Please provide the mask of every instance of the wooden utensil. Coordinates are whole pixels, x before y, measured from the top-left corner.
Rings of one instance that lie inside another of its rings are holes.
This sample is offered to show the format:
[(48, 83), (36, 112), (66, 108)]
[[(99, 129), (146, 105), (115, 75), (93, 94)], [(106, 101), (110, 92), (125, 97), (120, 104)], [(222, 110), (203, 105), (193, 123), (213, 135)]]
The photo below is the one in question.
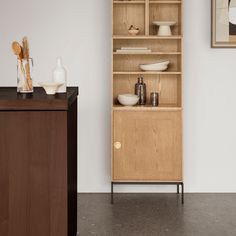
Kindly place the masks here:
[(22, 60), (23, 56), (23, 50), (21, 46), (18, 42), (14, 41), (12, 44), (12, 49), (14, 53), (17, 57), (18, 59)]
[(24, 37), (22, 41), (23, 49), (23, 55), (24, 59), (30, 60), (29, 59), (29, 46), (27, 37)]
[(21, 73), (24, 74), (25, 74), (25, 72), (22, 60), (23, 58), (23, 50), (21, 46), (18, 42), (14, 41), (12, 44), (12, 48), (13, 52), (17, 57), (18, 61), (19, 59)]
[(32, 90), (32, 82), (30, 74), (30, 70), (29, 57), (29, 46), (27, 37), (24, 37), (22, 41), (23, 49), (23, 58), (27, 60), (25, 61), (27, 61), (25, 66), (26, 72), (27, 83), (29, 87), (29, 90)]
[(158, 92), (161, 93), (162, 86), (160, 77), (159, 76), (158, 83)]

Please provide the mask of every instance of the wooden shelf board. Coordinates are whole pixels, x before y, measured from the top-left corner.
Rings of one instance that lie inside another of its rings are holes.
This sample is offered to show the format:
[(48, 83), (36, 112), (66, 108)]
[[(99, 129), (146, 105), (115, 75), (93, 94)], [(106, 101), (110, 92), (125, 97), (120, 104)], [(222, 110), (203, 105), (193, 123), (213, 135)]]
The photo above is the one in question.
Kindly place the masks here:
[(181, 55), (181, 52), (132, 52), (126, 53), (128, 52), (123, 53), (119, 52), (113, 52), (113, 55)]
[(149, 1), (150, 4), (181, 4), (182, 2), (183, 1), (174, 0), (170, 0), (168, 1)]
[(139, 106), (130, 106), (114, 105), (113, 108), (114, 111), (178, 111), (182, 110), (182, 107), (175, 106), (177, 105), (175, 104), (169, 104), (165, 105), (163, 104), (157, 107), (152, 107), (151, 105)]
[(125, 35), (113, 35), (113, 39), (154, 39), (161, 40), (166, 39), (171, 40), (178, 39), (182, 39), (182, 36), (180, 35), (167, 36), (163, 36), (149, 35), (150, 36), (142, 35), (135, 36)]
[(112, 179), (112, 182), (117, 183), (163, 183), (163, 182), (168, 184), (169, 183), (179, 183), (177, 182), (181, 183), (184, 181), (182, 180), (159, 180), (147, 179), (139, 180), (141, 179), (133, 180), (124, 180)]
[(145, 1), (113, 1), (114, 4), (145, 4)]
[(179, 72), (166, 71), (164, 72), (158, 72), (152, 71), (154, 72), (150, 71), (151, 72), (147, 71), (149, 72), (143, 71), (139, 71), (135, 72), (113, 72), (113, 75), (141, 75), (139, 74), (146, 75), (154, 75), (158, 74), (163, 75), (180, 75), (183, 73)]
[[(182, 2), (178, 0), (169, 0), (165, 1), (149, 1), (150, 4), (181, 4)], [(114, 4), (145, 4), (145, 1), (121, 1), (115, 0), (117, 1), (113, 1)]]

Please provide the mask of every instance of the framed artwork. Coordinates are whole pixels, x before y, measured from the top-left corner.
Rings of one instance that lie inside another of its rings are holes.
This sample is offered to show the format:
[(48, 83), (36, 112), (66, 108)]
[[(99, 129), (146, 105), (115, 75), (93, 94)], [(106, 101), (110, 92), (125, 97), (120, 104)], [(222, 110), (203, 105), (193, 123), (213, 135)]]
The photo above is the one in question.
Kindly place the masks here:
[(212, 47), (217, 47), (221, 48), (234, 47), (236, 48), (236, 0), (212, 0)]

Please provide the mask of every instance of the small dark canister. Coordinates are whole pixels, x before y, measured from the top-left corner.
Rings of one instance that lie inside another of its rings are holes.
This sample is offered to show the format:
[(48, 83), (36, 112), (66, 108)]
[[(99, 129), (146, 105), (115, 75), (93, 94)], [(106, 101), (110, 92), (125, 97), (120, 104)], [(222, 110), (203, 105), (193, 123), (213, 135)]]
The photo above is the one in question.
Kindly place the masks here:
[(154, 108), (155, 107), (159, 105), (159, 93), (155, 92), (153, 92), (150, 94), (150, 98), (151, 104)]

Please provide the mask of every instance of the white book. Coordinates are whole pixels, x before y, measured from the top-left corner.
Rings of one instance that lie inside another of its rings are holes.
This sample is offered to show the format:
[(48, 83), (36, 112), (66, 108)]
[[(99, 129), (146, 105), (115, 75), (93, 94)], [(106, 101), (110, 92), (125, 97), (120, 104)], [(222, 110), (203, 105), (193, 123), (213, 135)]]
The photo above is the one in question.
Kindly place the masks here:
[(121, 47), (121, 50), (148, 50), (148, 48), (144, 47)]
[(125, 53), (123, 54), (131, 53), (135, 54), (138, 53), (136, 54), (141, 53), (149, 53), (153, 52), (149, 49), (143, 50), (138, 50), (134, 49), (132, 50), (116, 50), (117, 53)]

